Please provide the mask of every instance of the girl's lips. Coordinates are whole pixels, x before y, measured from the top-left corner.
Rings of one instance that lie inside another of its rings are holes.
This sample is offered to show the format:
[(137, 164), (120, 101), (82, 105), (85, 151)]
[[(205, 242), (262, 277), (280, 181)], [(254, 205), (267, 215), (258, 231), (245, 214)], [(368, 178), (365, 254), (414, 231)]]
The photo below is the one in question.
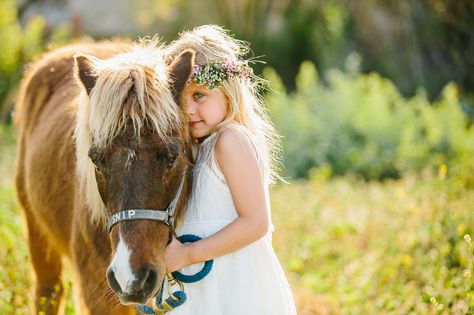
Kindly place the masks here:
[(201, 122), (202, 122), (202, 120), (200, 121), (193, 121), (189, 122), (190, 126), (194, 126)]

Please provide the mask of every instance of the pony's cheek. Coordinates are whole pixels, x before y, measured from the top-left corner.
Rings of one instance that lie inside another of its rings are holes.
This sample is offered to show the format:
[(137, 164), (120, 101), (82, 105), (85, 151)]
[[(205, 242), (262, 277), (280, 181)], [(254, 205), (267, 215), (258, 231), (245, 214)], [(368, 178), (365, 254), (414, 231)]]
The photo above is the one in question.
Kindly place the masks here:
[(102, 173), (96, 171), (95, 178), (96, 176), (97, 188), (101, 197), (102, 201), (107, 208), (108, 205), (108, 201), (107, 186), (105, 178), (102, 174)]
[(118, 244), (120, 240), (120, 237), (119, 230), (118, 226), (115, 226), (115, 228), (113, 228), (109, 235), (110, 235), (111, 247), (112, 251), (115, 252), (117, 248)]

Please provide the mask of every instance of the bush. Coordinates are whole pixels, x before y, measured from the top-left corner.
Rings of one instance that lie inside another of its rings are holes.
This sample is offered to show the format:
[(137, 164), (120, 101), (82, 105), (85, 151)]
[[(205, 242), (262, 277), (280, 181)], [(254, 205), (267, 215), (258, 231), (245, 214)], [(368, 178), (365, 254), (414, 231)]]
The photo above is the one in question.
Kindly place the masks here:
[(321, 83), (315, 66), (310, 62), (305, 62), (301, 65), (296, 84), (296, 90), (290, 94), (286, 92), (280, 79), (272, 68), (265, 68), (264, 77), (271, 81), (273, 90), (266, 97), (271, 117), (277, 128), (283, 134), (284, 161), (285, 165), (284, 176), (297, 177), (307, 177), (310, 168), (330, 167), (332, 175), (355, 173), (366, 179), (398, 178), (405, 173), (420, 172), (427, 170), (436, 171), (441, 167), (457, 174), (472, 164), (472, 154), (474, 150), (474, 129), (468, 126), (467, 119), (461, 108), (456, 85), (451, 83), (445, 86), (441, 96), (437, 101), (430, 103), (422, 89), (412, 98), (403, 98), (392, 82), (376, 73), (362, 74), (355, 71), (343, 71), (333, 70), (328, 73), (328, 85)]
[(0, 104), (0, 121), (9, 119), (7, 112), (12, 109), (13, 97), (9, 97), (10, 93), (14, 93), (16, 85), (20, 79), (23, 65), (32, 60), (43, 51), (48, 44), (66, 42), (70, 37), (70, 32), (68, 26), (61, 27), (51, 32), (49, 39), (45, 38), (45, 21), (43, 17), (37, 16), (29, 20), (23, 28), (20, 25), (17, 14), (16, 4), (17, 0), (2, 0), (0, 3)]

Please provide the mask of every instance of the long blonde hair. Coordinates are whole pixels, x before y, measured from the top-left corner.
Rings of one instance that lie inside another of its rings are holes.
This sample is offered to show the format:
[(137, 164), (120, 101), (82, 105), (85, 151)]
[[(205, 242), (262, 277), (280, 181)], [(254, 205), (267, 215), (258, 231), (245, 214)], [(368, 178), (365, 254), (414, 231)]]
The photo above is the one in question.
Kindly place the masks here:
[[(276, 179), (279, 179), (278, 172), (281, 159), (281, 143), (280, 138), (269, 118), (263, 99), (257, 92), (266, 86), (266, 82), (258, 76), (252, 76), (251, 80), (244, 82), (236, 77), (225, 80), (220, 87), (228, 99), (229, 103), (226, 117), (215, 129), (220, 130), (234, 121), (248, 129), (254, 137), (259, 156), (261, 156), (264, 164), (264, 171), (268, 176), (270, 183), (274, 183)], [(196, 52), (195, 64), (203, 65), (213, 61), (231, 60), (238, 61), (251, 51), (244, 41), (235, 39), (224, 28), (214, 25), (204, 25), (195, 28), (191, 31), (180, 33), (179, 38), (166, 47), (167, 58), (170, 62), (183, 51), (190, 48)]]

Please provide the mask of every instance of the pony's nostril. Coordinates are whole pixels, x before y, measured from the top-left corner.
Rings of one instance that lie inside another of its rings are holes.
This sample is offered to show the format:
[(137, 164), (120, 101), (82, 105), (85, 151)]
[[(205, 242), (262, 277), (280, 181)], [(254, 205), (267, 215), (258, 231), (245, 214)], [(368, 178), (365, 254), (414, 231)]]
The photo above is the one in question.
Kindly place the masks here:
[(120, 286), (117, 280), (116, 281), (114, 270), (113, 272), (112, 268), (108, 268), (107, 273), (107, 279), (110, 287), (118, 294), (120, 294), (122, 291)]
[(155, 269), (153, 268), (149, 270), (147, 278), (145, 279), (144, 286), (143, 285), (144, 292), (150, 293), (155, 289), (157, 282), (157, 273)]
[(127, 304), (133, 303), (144, 304), (150, 299), (157, 289), (158, 273), (156, 268), (151, 265), (147, 265), (136, 271), (128, 281), (123, 290), (118, 281), (114, 272), (110, 266), (107, 272), (107, 278), (110, 286), (117, 294), (122, 302), (122, 303)]
[(136, 278), (133, 284), (130, 288), (134, 293), (142, 293), (146, 295), (151, 293), (155, 288), (157, 281), (157, 274), (156, 269), (152, 266), (147, 266), (141, 268), (136, 274)]

